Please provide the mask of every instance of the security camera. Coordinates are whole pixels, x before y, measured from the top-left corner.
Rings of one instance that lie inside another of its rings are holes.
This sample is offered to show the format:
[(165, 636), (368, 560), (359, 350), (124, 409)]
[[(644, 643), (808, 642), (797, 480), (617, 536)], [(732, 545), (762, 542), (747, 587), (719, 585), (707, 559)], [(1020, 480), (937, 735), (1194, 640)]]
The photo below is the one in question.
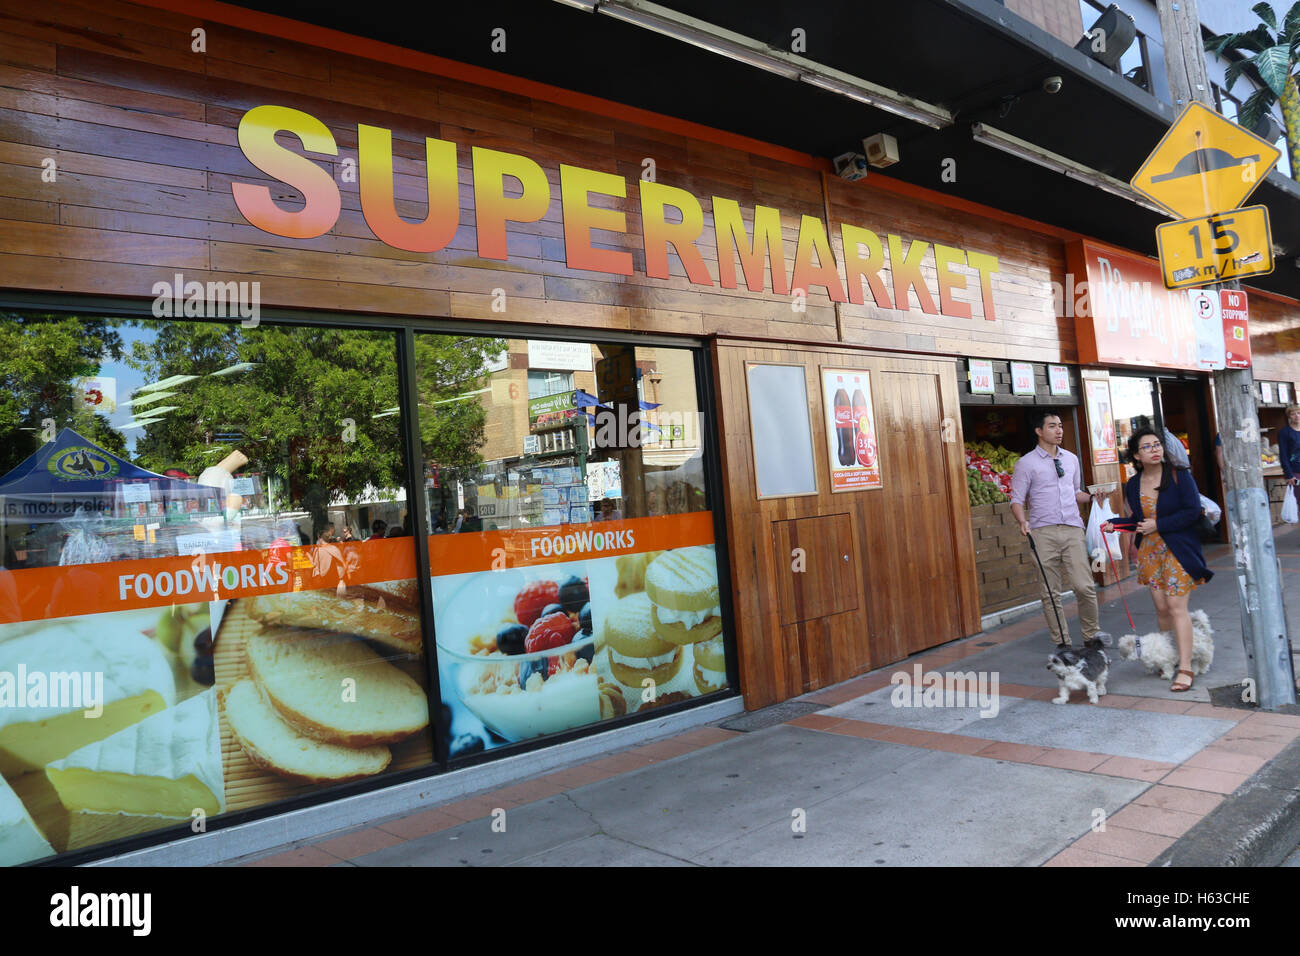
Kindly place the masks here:
[(1061, 76), (1051, 76), (1042, 81), (1042, 87), (1043, 91), (1049, 94), (1055, 94), (1059, 92), (1063, 85), (1063, 80)]
[(842, 178), (849, 181), (858, 181), (867, 177), (868, 173), (866, 157), (862, 154), (850, 151), (836, 156), (833, 161), (834, 167), (838, 175)]

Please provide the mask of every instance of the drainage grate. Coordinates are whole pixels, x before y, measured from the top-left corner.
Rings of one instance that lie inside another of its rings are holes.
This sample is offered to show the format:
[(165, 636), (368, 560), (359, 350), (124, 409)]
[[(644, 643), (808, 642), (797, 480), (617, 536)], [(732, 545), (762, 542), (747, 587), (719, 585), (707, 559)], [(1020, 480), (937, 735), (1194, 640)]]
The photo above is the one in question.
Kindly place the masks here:
[[(1257, 703), (1252, 702), (1248, 703), (1242, 700), (1243, 687), (1240, 683), (1236, 683), (1209, 689), (1211, 702), (1214, 706), (1251, 711), (1261, 712)], [(1285, 705), (1274, 712), (1284, 714), (1300, 715), (1300, 705)]]
[(790, 720), (825, 709), (825, 705), (801, 701), (787, 701), (739, 716), (718, 725), (724, 729), (741, 732), (751, 732), (784, 723)]

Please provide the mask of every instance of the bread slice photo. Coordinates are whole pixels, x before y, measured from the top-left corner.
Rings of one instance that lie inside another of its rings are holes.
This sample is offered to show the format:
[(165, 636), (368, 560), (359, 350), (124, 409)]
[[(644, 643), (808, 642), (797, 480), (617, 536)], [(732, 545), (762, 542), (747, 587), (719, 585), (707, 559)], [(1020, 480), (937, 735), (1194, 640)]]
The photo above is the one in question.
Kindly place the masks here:
[[(407, 605), (398, 596), (411, 593), (400, 586), (403, 582), (391, 582), (393, 591), (377, 591), (375, 585), (361, 597), (341, 597), (332, 589), (269, 594), (243, 599), (248, 615), (254, 620), (264, 624), (326, 630), (362, 637), (398, 651), (419, 656), (424, 652), (418, 609), (413, 605)], [(387, 595), (383, 601), (379, 600), (380, 595)]]
[(350, 635), (325, 631), (285, 628), (265, 628), (245, 641), (249, 670), (271, 706), (297, 732), (312, 739), (345, 747), (362, 747), (395, 743), (428, 727), (427, 693), (415, 680), (371, 649), (366, 643)]
[(382, 772), (391, 761), (391, 751), (383, 745), (354, 748), (325, 743), (303, 735), (283, 720), (279, 714), (266, 700), (254, 681), (245, 679), (237, 683), (223, 695), (222, 704), (228, 726), (251, 762), (261, 768), (292, 779), (313, 784), (338, 783), (362, 778)]

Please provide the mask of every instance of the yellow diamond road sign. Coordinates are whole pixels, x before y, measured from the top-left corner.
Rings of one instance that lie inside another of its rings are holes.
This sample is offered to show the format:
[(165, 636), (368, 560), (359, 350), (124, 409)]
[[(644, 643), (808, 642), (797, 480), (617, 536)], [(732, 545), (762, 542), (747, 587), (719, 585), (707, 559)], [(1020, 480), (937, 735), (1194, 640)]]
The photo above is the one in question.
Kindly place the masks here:
[(1156, 235), (1165, 286), (1172, 289), (1211, 284), (1251, 275), (1268, 274), (1274, 269), (1270, 223), (1266, 207), (1257, 205), (1210, 216), (1167, 223), (1157, 226)]
[(1134, 189), (1169, 210), (1180, 219), (1205, 217), (1238, 207), (1275, 165), (1281, 154), (1274, 146), (1198, 102), (1192, 102), (1177, 119), (1130, 182)]

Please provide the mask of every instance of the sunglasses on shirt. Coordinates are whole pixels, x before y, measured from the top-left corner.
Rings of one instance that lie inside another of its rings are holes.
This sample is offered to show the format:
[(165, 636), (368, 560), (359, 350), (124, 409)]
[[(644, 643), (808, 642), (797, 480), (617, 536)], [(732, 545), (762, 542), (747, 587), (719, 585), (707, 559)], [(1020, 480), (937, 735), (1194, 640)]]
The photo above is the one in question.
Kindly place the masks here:
[(1063, 467), (1060, 461), (1056, 459), (1053, 459), (1054, 464), (1057, 472), (1058, 478), (1062, 478), (1066, 475)]

